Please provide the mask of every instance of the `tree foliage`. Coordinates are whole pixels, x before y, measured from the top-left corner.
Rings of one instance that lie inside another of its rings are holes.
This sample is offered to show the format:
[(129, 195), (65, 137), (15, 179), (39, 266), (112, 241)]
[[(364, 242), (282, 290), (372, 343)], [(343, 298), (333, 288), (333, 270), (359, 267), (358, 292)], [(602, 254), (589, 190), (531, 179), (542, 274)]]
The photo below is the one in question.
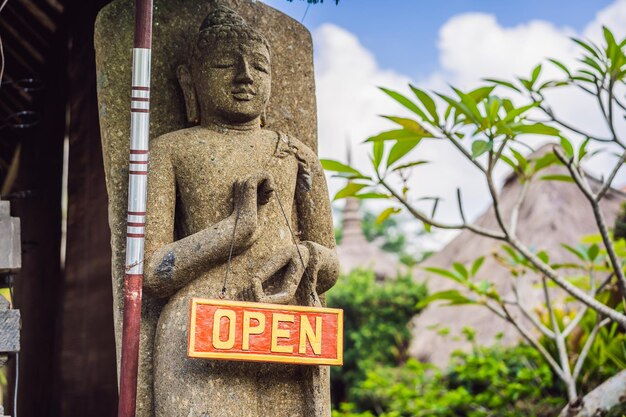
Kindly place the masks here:
[(425, 285), (415, 283), (411, 276), (401, 276), (383, 283), (377, 282), (374, 272), (369, 270), (356, 270), (346, 276), (342, 276), (336, 285), (327, 293), (327, 302), (329, 306), (344, 309), (344, 367), (332, 369), (332, 381), (334, 401), (358, 401), (358, 395), (355, 390), (364, 379), (367, 371), (378, 366), (395, 366), (407, 359), (407, 350), (411, 335), (408, 324), (412, 317), (419, 311), (416, 306), (426, 295)]
[[(605, 28), (602, 45), (579, 39), (572, 40), (579, 46), (581, 56), (576, 66), (571, 68), (553, 58), (547, 61), (562, 73), (558, 79), (546, 79), (543, 73), (544, 64), (537, 65), (528, 77), (520, 77), (512, 81), (489, 79), (480, 87), (467, 91), (452, 87), (451, 93), (429, 92), (410, 85), (410, 96), (381, 87), (382, 92), (403, 107), (411, 116), (384, 116), (396, 127), (366, 139), (371, 148), (371, 175), (333, 161), (323, 161), (324, 167), (352, 180), (336, 197), (376, 198), (390, 201), (389, 214), (404, 210), (429, 228), (464, 230), (501, 242), (503, 263), (509, 262), (513, 287), (529, 271), (540, 277), (544, 296), (545, 316), (536, 316), (514, 290), (513, 299), (500, 295), (488, 280), (477, 277), (482, 261), (477, 260), (469, 265), (456, 264), (450, 269), (429, 269), (430, 273), (456, 281), (463, 290), (452, 290), (430, 295), (428, 301), (445, 301), (450, 305), (475, 304), (483, 306), (515, 327), (523, 338), (538, 352), (565, 387), (569, 404), (565, 413), (571, 417), (584, 408), (585, 397), (580, 382), (585, 361), (599, 336), (609, 325), (623, 332), (626, 327), (626, 317), (623, 306), (626, 301), (626, 280), (623, 262), (626, 254), (614, 240), (600, 205), (626, 159), (626, 139), (616, 127), (617, 122), (626, 116), (624, 93), (626, 85), (626, 39), (617, 41), (609, 29)], [(530, 184), (537, 181), (567, 182), (575, 185), (591, 207), (598, 230), (598, 241), (577, 247), (574, 242), (564, 242), (563, 251), (567, 251), (579, 260), (569, 268), (550, 261), (551, 255), (526, 243), (518, 235), (519, 214)], [(436, 218), (439, 197), (429, 197), (430, 209), (414, 196), (411, 184), (419, 182), (420, 167), (428, 162), (412, 156), (431, 141), (448, 142), (484, 179), (493, 207), (496, 227), (490, 228), (470, 222), (465, 215), (462, 193), (457, 190), (458, 222), (442, 222)], [(562, 120), (547, 98), (547, 92), (563, 88), (572, 88), (594, 98), (609, 135), (603, 136)], [(493, 172), (500, 167), (507, 167), (514, 172), (521, 190), (512, 209), (504, 211)], [(614, 161), (606, 177), (599, 181), (590, 179), (582, 165), (600, 154), (613, 155)], [(566, 298), (577, 302), (573, 318), (567, 323), (559, 319), (558, 304), (552, 295), (551, 287), (559, 289)], [(541, 155), (527, 153), (537, 135), (552, 140), (552, 152)], [(575, 346), (567, 341), (588, 319), (593, 323), (585, 343)], [(620, 400), (607, 391), (603, 397), (602, 412), (606, 412)], [(566, 174), (547, 174), (546, 168), (558, 164)], [(516, 312), (521, 312), (532, 328), (518, 318)], [(623, 377), (626, 386), (626, 372), (619, 372)], [(579, 276), (571, 276), (572, 267)], [(542, 343), (538, 334), (550, 344)]]

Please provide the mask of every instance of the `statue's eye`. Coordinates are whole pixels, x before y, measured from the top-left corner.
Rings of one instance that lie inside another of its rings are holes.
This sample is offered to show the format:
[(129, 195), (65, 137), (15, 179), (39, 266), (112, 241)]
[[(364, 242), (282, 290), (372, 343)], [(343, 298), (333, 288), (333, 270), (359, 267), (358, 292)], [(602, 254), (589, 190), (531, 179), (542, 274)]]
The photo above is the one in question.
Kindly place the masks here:
[(269, 70), (268, 66), (261, 63), (256, 63), (253, 65), (256, 70), (257, 70), (264, 73), (269, 74)]
[(212, 65), (213, 68), (233, 68), (235, 65), (236, 64), (232, 61), (220, 61), (222, 62), (217, 62)]

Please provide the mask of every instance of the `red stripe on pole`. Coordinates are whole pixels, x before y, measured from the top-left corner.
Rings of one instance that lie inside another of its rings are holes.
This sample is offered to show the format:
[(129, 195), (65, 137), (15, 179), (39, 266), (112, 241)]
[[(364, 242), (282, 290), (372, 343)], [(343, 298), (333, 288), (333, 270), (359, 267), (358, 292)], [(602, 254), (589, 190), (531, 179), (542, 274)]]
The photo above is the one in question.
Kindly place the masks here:
[(128, 221), (127, 226), (132, 227), (143, 227), (145, 226), (145, 222), (129, 222)]
[(140, 86), (132, 86), (131, 89), (133, 90), (146, 91), (150, 91), (150, 87)]
[(145, 109), (131, 108), (131, 112), (136, 113), (149, 113), (150, 111), (149, 109)]
[(145, 216), (146, 214), (146, 212), (142, 212), (128, 211), (127, 213), (128, 215), (141, 216)]
[(143, 276), (140, 274), (127, 274), (125, 278), (124, 289), (124, 306), (123, 333), (122, 337), (123, 343), (121, 362), (120, 387), (120, 398), (118, 412), (118, 417), (134, 417), (136, 406), (136, 392), (138, 368), (138, 357), (140, 333), (142, 282)]
[(148, 164), (148, 161), (136, 161), (130, 160), (129, 162), (132, 164)]
[(132, 175), (146, 175), (148, 174), (147, 171), (130, 171), (129, 173)]
[(134, 44), (134, 48), (143, 48), (150, 49), (152, 41), (152, 19), (153, 9), (151, 0), (135, 0), (135, 21)]
[(134, 238), (142, 238), (146, 236), (144, 234), (128, 233), (127, 232), (127, 237)]
[(131, 148), (130, 153), (131, 154), (147, 154), (150, 152), (147, 150), (132, 150)]
[(151, 101), (150, 100), (149, 98), (135, 97), (131, 97), (132, 101), (147, 102)]

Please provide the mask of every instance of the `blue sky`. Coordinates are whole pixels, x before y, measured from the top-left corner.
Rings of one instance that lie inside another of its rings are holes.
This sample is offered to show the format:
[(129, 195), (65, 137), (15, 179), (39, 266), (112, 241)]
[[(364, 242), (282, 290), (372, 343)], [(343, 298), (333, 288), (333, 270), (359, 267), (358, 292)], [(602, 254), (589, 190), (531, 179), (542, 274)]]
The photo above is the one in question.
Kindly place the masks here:
[[(341, 0), (338, 6), (333, 1), (327, 0), (324, 3), (310, 6), (303, 23), (312, 31), (325, 23), (333, 23), (355, 34), (363, 45), (372, 52), (383, 66), (420, 79), (438, 67), (437, 41), (439, 30), (451, 16), (469, 12), (483, 12), (495, 15), (502, 26), (513, 26), (537, 19), (548, 21), (560, 27), (565, 26), (580, 32), (594, 17), (597, 12), (613, 2), (609, 0), (430, 0)], [(295, 0), (291, 3), (286, 0), (265, 0), (269, 4), (301, 22), (307, 8), (307, 3), (302, 0)]]

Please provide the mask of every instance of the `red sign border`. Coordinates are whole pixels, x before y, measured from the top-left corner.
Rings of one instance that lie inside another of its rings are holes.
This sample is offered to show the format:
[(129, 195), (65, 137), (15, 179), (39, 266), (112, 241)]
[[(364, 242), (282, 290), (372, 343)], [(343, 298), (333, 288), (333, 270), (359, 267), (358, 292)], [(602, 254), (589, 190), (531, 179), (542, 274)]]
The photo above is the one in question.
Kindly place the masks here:
[[(196, 298), (190, 299), (190, 321), (188, 327), (188, 357), (193, 358), (214, 359), (255, 362), (266, 362), (313, 365), (343, 366), (343, 309), (310, 307), (293, 305), (284, 305), (250, 302)], [(229, 307), (247, 307), (260, 309), (279, 310), (289, 310), (299, 312), (305, 312), (328, 313), (337, 315), (337, 358), (296, 357), (282, 354), (250, 354), (219, 352), (201, 352), (195, 351), (195, 346), (196, 310), (198, 305), (207, 305), (211, 305)]]

